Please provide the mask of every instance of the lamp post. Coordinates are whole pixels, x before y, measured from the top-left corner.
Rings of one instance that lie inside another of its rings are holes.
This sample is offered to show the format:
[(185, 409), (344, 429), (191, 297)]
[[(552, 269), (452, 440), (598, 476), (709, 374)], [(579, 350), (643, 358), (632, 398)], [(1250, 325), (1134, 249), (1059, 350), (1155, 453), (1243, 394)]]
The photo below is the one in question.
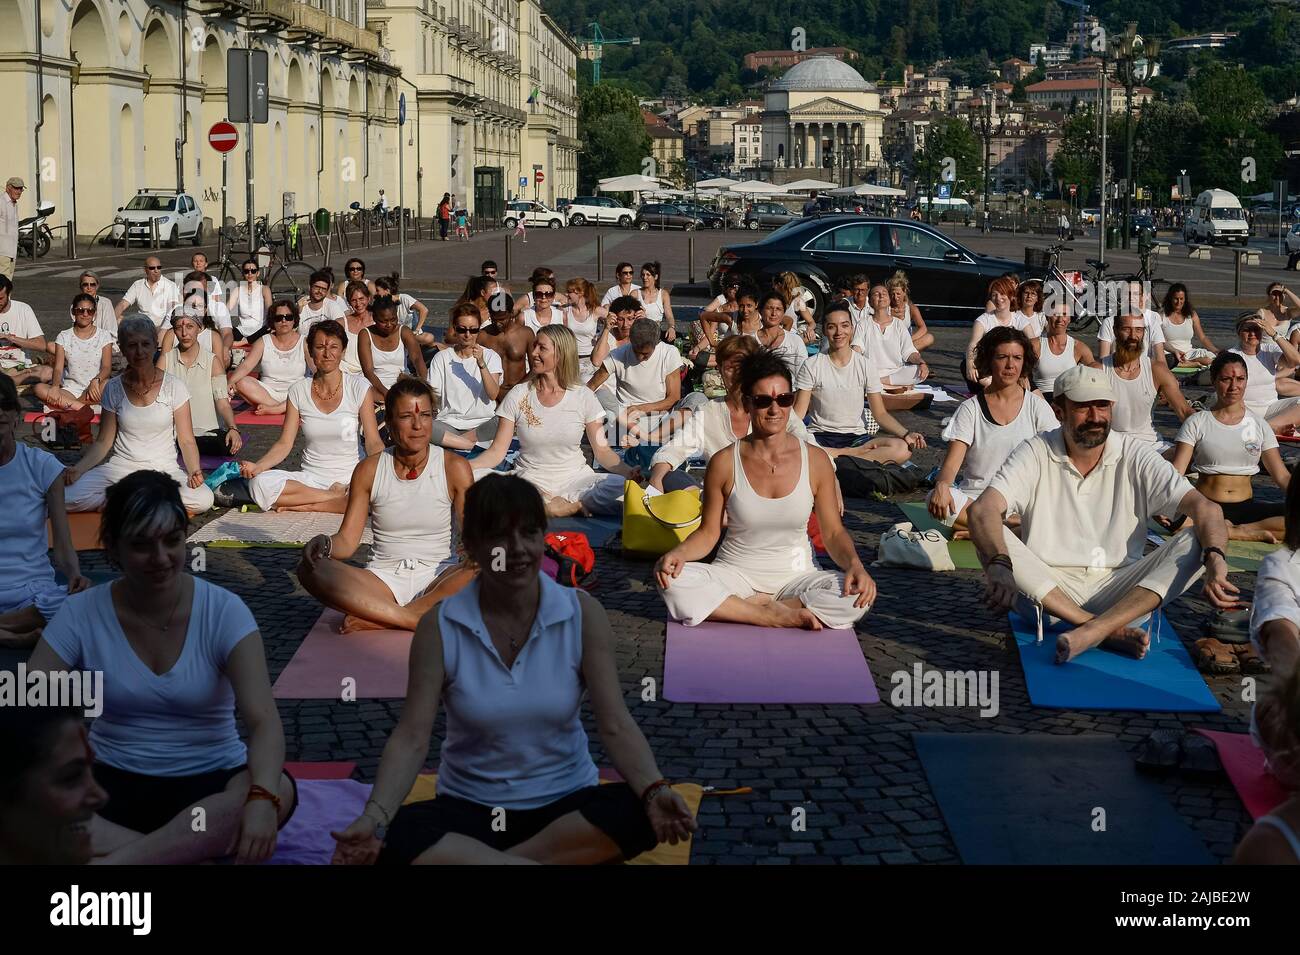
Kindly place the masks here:
[(1132, 230), (1132, 207), (1134, 190), (1133, 175), (1133, 156), (1134, 150), (1132, 101), (1134, 88), (1154, 74), (1156, 58), (1159, 52), (1160, 40), (1145, 41), (1136, 34), (1137, 24), (1130, 20), (1121, 39), (1116, 57), (1117, 77), (1125, 88), (1126, 124), (1125, 132), (1126, 136), (1125, 165), (1126, 170), (1122, 248), (1129, 249)]
[(992, 113), (993, 106), (992, 97), (992, 87), (987, 85), (983, 87), (981, 101), (982, 113), (981, 118), (984, 143), (984, 159), (982, 227), (981, 231), (987, 233), (991, 232), (989, 214), (991, 151)]

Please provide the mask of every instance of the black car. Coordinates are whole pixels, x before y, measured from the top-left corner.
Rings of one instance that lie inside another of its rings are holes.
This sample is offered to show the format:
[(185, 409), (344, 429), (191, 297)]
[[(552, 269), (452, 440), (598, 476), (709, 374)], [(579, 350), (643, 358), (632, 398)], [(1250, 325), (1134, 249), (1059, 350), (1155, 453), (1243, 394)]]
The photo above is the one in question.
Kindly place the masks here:
[(1014, 272), (1024, 277), (1043, 277), (1043, 270), (1026, 269), (1024, 263), (982, 255), (966, 248), (935, 229), (919, 223), (897, 219), (837, 213), (798, 219), (755, 243), (722, 247), (710, 267), (709, 279), (714, 295), (720, 292), (723, 278), (738, 275), (765, 289), (779, 272), (795, 272), (803, 286), (815, 294), (818, 314), (839, 283), (855, 273), (866, 273), (873, 282), (882, 282), (900, 268), (908, 274), (913, 299), (928, 320), (969, 320), (984, 312), (989, 282), (1001, 275)]
[(1143, 214), (1132, 215), (1132, 236), (1140, 236), (1145, 230), (1150, 236), (1154, 237), (1157, 231), (1154, 221), (1151, 216)]
[(653, 228), (679, 228), (692, 231), (701, 225), (701, 219), (688, 213), (678, 205), (666, 203), (647, 203), (639, 208), (633, 224), (636, 229), (644, 231)]
[(725, 218), (722, 213), (704, 206), (689, 202), (676, 203), (683, 211), (700, 219), (704, 228), (719, 229), (724, 228)]
[(792, 212), (781, 203), (770, 201), (768, 202), (755, 202), (746, 210), (743, 222), (744, 227), (750, 230), (755, 230), (771, 228), (778, 228), (800, 218), (800, 213)]

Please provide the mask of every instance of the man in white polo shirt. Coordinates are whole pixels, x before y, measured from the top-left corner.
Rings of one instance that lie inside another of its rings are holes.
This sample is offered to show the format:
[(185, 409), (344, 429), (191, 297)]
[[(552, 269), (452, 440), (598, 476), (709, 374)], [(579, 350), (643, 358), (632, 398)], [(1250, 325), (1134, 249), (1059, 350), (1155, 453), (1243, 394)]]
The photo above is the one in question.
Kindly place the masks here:
[(0, 274), (12, 280), (16, 261), (19, 232), (18, 202), (25, 187), (24, 181), (18, 176), (8, 178), (5, 188), (5, 194), (0, 197)]
[(119, 323), (129, 309), (150, 319), (162, 334), (163, 324), (169, 320), (176, 307), (182, 304), (181, 292), (175, 282), (163, 276), (160, 260), (155, 256), (149, 256), (144, 263), (144, 277), (135, 281), (114, 309)]
[[(1035, 605), (1042, 639), (1042, 611), (1075, 625), (1057, 639), (1057, 662), (1064, 663), (1099, 644), (1141, 658), (1149, 648), (1149, 634), (1135, 627), (1159, 607), (1178, 598), (1205, 572), (1204, 595), (1218, 609), (1238, 609), (1237, 588), (1228, 581), (1225, 555), (1227, 532), (1220, 506), (1204, 497), (1146, 442), (1111, 430), (1110, 421), (1115, 394), (1105, 371), (1077, 365), (1058, 376), (1053, 398), (1062, 429), (1037, 435), (1019, 445), (968, 511), (969, 529), (984, 568), (988, 604), (996, 609), (1009, 609), (1021, 595)], [(1178, 511), (1195, 522), (1144, 557), (1148, 517)], [(1019, 538), (1004, 525), (1007, 515), (1018, 514), (1023, 524)]]
[[(663, 415), (676, 407), (681, 399), (681, 369), (685, 363), (677, 348), (661, 341), (658, 323), (648, 317), (633, 321), (627, 343), (612, 349), (588, 382), (612, 420), (616, 420), (621, 428), (626, 428), (626, 435), (621, 442), (625, 447), (635, 442), (657, 444), (652, 433)], [(688, 395), (683, 407), (692, 410), (702, 401), (708, 400), (701, 394)], [(610, 377), (615, 382), (613, 395), (599, 389)]]
[(8, 276), (0, 275), (0, 370), (13, 379), (16, 385), (38, 382), (48, 383), (52, 378), (52, 368), (50, 364), (30, 364), (26, 352), (32, 352), (39, 356), (47, 354), (47, 342), (40, 325), (31, 307), (12, 298), (13, 286)]

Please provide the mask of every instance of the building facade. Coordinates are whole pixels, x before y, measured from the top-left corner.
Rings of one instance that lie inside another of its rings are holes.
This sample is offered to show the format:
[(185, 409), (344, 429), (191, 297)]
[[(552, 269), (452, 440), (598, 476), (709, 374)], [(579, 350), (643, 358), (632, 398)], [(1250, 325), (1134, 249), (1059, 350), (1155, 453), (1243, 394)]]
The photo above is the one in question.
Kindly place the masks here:
[(745, 69), (757, 70), (761, 67), (780, 70), (786, 69), (815, 56), (830, 56), (845, 62), (850, 62), (858, 58), (856, 51), (840, 46), (814, 48), (802, 51), (796, 51), (789, 49), (755, 51), (744, 55), (742, 64)]
[[(1046, 80), (1026, 87), (1026, 94), (1031, 105), (1047, 108), (1059, 107), (1068, 110), (1081, 106), (1095, 106), (1100, 100), (1100, 81), (1096, 78), (1071, 80)], [(1125, 110), (1126, 94), (1125, 87), (1111, 80), (1107, 80), (1107, 97), (1110, 112), (1119, 112)], [(1132, 103), (1135, 108), (1155, 98), (1154, 90), (1144, 86), (1136, 86), (1133, 91)]]
[(734, 168), (742, 170), (757, 167), (762, 160), (762, 123), (752, 116), (733, 124), (733, 144)]

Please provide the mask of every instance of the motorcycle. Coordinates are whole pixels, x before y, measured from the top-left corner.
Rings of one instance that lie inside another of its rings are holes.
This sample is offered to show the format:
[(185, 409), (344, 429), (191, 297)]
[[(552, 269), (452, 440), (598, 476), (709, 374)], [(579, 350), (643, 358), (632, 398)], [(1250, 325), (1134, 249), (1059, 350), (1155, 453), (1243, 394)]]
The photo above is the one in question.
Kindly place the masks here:
[(55, 204), (47, 201), (39, 204), (37, 216), (20, 219), (18, 242), (20, 251), (25, 253), (30, 258), (43, 257), (48, 253), (53, 243), (53, 234), (47, 222), (55, 210)]

